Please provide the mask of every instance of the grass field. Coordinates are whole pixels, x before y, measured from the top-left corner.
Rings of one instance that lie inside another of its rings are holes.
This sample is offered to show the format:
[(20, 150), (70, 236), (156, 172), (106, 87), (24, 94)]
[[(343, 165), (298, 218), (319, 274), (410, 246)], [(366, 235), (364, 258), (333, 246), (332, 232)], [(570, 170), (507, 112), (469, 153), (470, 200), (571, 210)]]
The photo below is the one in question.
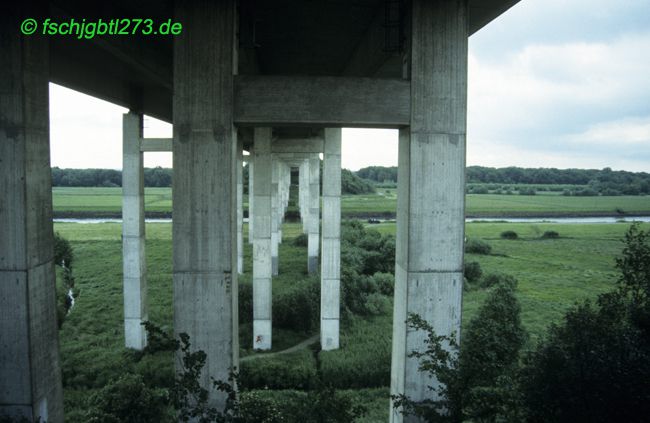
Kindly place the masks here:
[[(650, 196), (580, 197), (569, 197), (547, 192), (535, 196), (495, 194), (467, 194), (466, 199), (467, 203), (466, 214), (471, 217), (536, 216), (577, 216), (626, 214), (631, 215), (650, 215)], [(121, 188), (64, 188), (58, 187), (53, 189), (53, 203), (55, 214), (62, 216), (67, 215), (96, 213), (119, 214), (121, 210)], [(347, 195), (342, 198), (341, 207), (344, 216), (365, 216), (369, 215), (388, 216), (394, 215), (396, 209), (397, 197), (395, 189), (378, 189), (377, 194), (363, 195)], [(160, 213), (171, 213), (171, 188), (147, 188), (145, 196), (145, 208), (147, 212)], [(244, 202), (247, 209), (247, 199), (245, 195)]]
[[(560, 320), (564, 312), (575, 303), (611, 289), (616, 278), (613, 259), (620, 253), (622, 236), (628, 224), (579, 224), (471, 223), (466, 225), (467, 236), (485, 239), (494, 249), (490, 256), (466, 255), (466, 260), (480, 262), (484, 272), (504, 272), (514, 275), (519, 281), (517, 294), (522, 306), (522, 320), (531, 335), (530, 346), (542, 336), (548, 324)], [(124, 357), (122, 323), (121, 241), (119, 224), (57, 224), (54, 229), (71, 241), (76, 255), (75, 273), (78, 298), (60, 333), (61, 354), (67, 422), (83, 421), (84, 404), (89, 395), (121, 372), (139, 371), (153, 380), (173, 371), (171, 357), (163, 354), (128, 367), (121, 366)], [(354, 319), (342, 326), (342, 349), (337, 351), (319, 353), (324, 375), (341, 380), (339, 375), (375, 372), (388, 375), (390, 359), (391, 312), (387, 310), (383, 315)], [(171, 243), (171, 225), (163, 223), (147, 224), (147, 254), (149, 319), (169, 329), (172, 321)], [(274, 279), (274, 292), (278, 292), (306, 275), (306, 252), (304, 248), (293, 246), (290, 240), (299, 233), (299, 225), (287, 223), (284, 227), (285, 242), (280, 246), (280, 276)], [(356, 386), (355, 395), (372, 409), (365, 422), (385, 421), (388, 407), (388, 381), (382, 375), (385, 384), (377, 386)], [(484, 290), (473, 290), (465, 293), (463, 301), (463, 319), (466, 324), (475, 313), (486, 295)], [(283, 349), (311, 335), (274, 330), (274, 349)], [(309, 352), (275, 358), (277, 366), (293, 365), (302, 360), (302, 366), (314, 366)], [(240, 339), (242, 356), (250, 355), (251, 329), (242, 324)], [(240, 277), (241, 283), (249, 283), (251, 278), (251, 247), (245, 242), (245, 274)], [(394, 223), (383, 223), (371, 227), (383, 233), (395, 233)], [(498, 235), (505, 230), (515, 230), (519, 235), (519, 240), (503, 240)], [(560, 232), (560, 239), (542, 240), (539, 235), (550, 229)], [(261, 358), (256, 363), (269, 359)]]

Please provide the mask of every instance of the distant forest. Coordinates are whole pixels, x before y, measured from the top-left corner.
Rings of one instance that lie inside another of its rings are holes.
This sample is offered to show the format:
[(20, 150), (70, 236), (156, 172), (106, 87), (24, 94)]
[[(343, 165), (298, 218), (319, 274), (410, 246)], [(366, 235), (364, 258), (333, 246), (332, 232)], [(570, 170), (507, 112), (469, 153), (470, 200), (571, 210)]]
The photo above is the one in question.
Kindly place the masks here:
[[(516, 167), (498, 168), (471, 166), (467, 168), (467, 184), (560, 185), (584, 186), (580, 195), (650, 195), (650, 174), (645, 172), (612, 171), (609, 167), (601, 170), (591, 169), (520, 168)], [(54, 187), (120, 187), (122, 178), (121, 170), (103, 169), (61, 169), (56, 167), (52, 169), (52, 182)], [(346, 169), (342, 169), (342, 192), (346, 194), (361, 194), (374, 192), (376, 185), (395, 185), (397, 181), (397, 167), (370, 166), (353, 173)], [(172, 179), (172, 169), (158, 167), (144, 169), (145, 187), (171, 187)], [(248, 171), (247, 165), (244, 169), (244, 190), (247, 191)]]
[[(471, 166), (467, 168), (467, 184), (518, 184), (541, 185), (585, 185), (585, 193), (591, 192), (595, 195), (629, 195), (650, 194), (650, 174), (645, 172), (614, 171), (608, 167), (601, 170), (591, 169), (522, 168), (514, 167), (498, 168)], [(359, 170), (355, 173), (360, 177), (378, 184), (397, 184), (397, 167), (370, 166)]]

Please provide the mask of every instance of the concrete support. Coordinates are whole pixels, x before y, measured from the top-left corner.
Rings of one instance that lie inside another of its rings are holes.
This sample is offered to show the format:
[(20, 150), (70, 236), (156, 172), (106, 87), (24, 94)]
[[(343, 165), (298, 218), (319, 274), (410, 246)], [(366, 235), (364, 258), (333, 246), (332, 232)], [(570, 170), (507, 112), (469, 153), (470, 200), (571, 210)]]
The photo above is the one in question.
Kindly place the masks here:
[(308, 224), (309, 208), (308, 204), (309, 192), (309, 160), (303, 160), (299, 168), (299, 203), (302, 226), (303, 233), (307, 233)]
[(146, 332), (141, 322), (148, 320), (147, 311), (147, 282), (145, 248), (144, 184), (143, 154), (140, 148), (140, 141), (142, 137), (142, 114), (128, 113), (123, 115), (123, 166), (122, 181), (123, 203), (122, 210), (123, 222), (122, 226), (123, 258), (124, 325), (125, 347), (141, 350), (147, 345)]
[(270, 150), (271, 142), (271, 128), (256, 128), (254, 134), (254, 160), (255, 166), (254, 179), (254, 207), (253, 214), (254, 224), (253, 257), (253, 346), (257, 349), (267, 350), (271, 348), (272, 336), (272, 298), (271, 294), (272, 280), (272, 215), (271, 211), (272, 193), (271, 175), (272, 171), (272, 162)]
[(248, 240), (249, 244), (253, 245), (254, 231), (254, 221), (253, 217), (254, 203), (254, 167), (254, 150), (251, 149), (250, 153), (248, 157), (248, 197)]
[(29, 421), (63, 422), (63, 403), (58, 339), (53, 248), (51, 176), (50, 168), (48, 90), (49, 66), (48, 39), (38, 36), (21, 36), (16, 30), (20, 23), (18, 17), (30, 16), (19, 3), (7, 4), (10, 10), (0, 14), (0, 55), (4, 63), (0, 68), (0, 323), (0, 415), (25, 418)]
[[(227, 380), (232, 367), (238, 364), (238, 330), (236, 252), (236, 132), (233, 126), (233, 73), (235, 69), (235, 36), (236, 9), (234, 0), (214, 2), (206, 0), (190, 2), (176, 2), (174, 19), (183, 23), (183, 33), (174, 37), (174, 90), (173, 119), (174, 129), (173, 152), (173, 274), (174, 296), (174, 331), (176, 336), (183, 332), (189, 334), (192, 351), (203, 350), (206, 355), (206, 362), (199, 383), (210, 392), (209, 405), (222, 409), (226, 397), (212, 389), (211, 379)], [(175, 361), (179, 367), (182, 363), (178, 355)]]
[(318, 264), (320, 233), (320, 159), (318, 154), (312, 154), (309, 160), (309, 200), (308, 237), (308, 272), (312, 273), (318, 270)]
[(279, 273), (279, 260), (278, 256), (279, 248), (280, 229), (279, 218), (280, 201), (279, 188), (279, 165), (278, 161), (271, 157), (271, 246), (272, 268), (272, 275), (276, 277)]
[(340, 227), (341, 215), (340, 211), (341, 199), (341, 128), (326, 128), (324, 142), (323, 177), (323, 201), (321, 268), (321, 346), (323, 350), (339, 349), (340, 290)]
[[(467, 0), (414, 0), (412, 4), (411, 75), (412, 99), (412, 111), (410, 128), (400, 129), (396, 255), (396, 279), (394, 307), (391, 394), (403, 393), (413, 400), (436, 399), (437, 390), (430, 390), (427, 386), (437, 386), (438, 382), (419, 372), (417, 359), (406, 357), (411, 351), (425, 349), (425, 332), (407, 330), (405, 323), (408, 313), (416, 313), (428, 321), (439, 335), (460, 334), (464, 224), (465, 140), (466, 126), (467, 64)], [(390, 409), (391, 422), (420, 421), (412, 417), (404, 418), (396, 409)]]
[(236, 165), (237, 193), (236, 191), (237, 199), (236, 208), (237, 206), (237, 268), (238, 274), (243, 274), (243, 249), (244, 245), (243, 240), (243, 143), (241, 139), (237, 139), (237, 150), (236, 154), (237, 160)]

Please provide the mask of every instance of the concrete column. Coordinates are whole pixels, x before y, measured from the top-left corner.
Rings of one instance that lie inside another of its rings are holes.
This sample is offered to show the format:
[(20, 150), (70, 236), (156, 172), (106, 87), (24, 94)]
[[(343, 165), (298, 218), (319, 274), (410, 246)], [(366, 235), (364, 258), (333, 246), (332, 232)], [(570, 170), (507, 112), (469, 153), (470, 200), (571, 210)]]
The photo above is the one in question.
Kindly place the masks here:
[(248, 194), (248, 238), (249, 244), (253, 244), (254, 227), (253, 223), (254, 223), (253, 215), (254, 207), (254, 194), (253, 196), (254, 188), (254, 150), (251, 149), (249, 156), (248, 169)]
[[(391, 394), (403, 393), (414, 400), (437, 399), (437, 390), (429, 390), (428, 386), (437, 386), (438, 382), (429, 378), (418, 370), (418, 359), (406, 357), (412, 351), (426, 348), (424, 332), (407, 330), (405, 323), (408, 313), (416, 313), (429, 322), (438, 335), (460, 334), (463, 274), (465, 151), (467, 80), (467, 0), (413, 0), (412, 5), (411, 82), (411, 128), (400, 129), (396, 255), (396, 281), (394, 307)], [(391, 422), (420, 421), (413, 418), (403, 418), (398, 410), (390, 409)]]
[(9, 12), (0, 14), (0, 56), (4, 59), (0, 70), (0, 328), (0, 415), (58, 423), (63, 421), (63, 404), (56, 309), (55, 276), (53, 257), (52, 202), (49, 139), (48, 79), (49, 75), (48, 39), (41, 36), (21, 36), (17, 29), (20, 24), (18, 17), (31, 16), (20, 3), (8, 3)]
[(339, 349), (340, 290), (340, 227), (341, 215), (340, 211), (341, 197), (341, 128), (325, 128), (323, 170), (323, 201), (321, 268), (321, 346), (323, 350)]
[(123, 222), (122, 227), (123, 257), (124, 332), (126, 347), (141, 350), (147, 345), (146, 332), (141, 322), (148, 320), (147, 309), (147, 277), (145, 247), (144, 185), (143, 154), (140, 150), (140, 146), (142, 134), (142, 114), (128, 113), (123, 115), (123, 164), (122, 181), (123, 203), (122, 210)]
[(304, 160), (301, 164), (299, 168), (299, 199), (300, 213), (303, 233), (307, 233), (309, 210), (308, 204), (309, 192), (309, 160)]
[(238, 274), (243, 274), (243, 249), (244, 245), (243, 240), (243, 143), (241, 139), (237, 139), (237, 154), (236, 152), (237, 159), (236, 168), (237, 176), (236, 174), (237, 182), (237, 228), (237, 268)]
[(309, 160), (309, 208), (308, 231), (308, 272), (312, 273), (318, 270), (319, 243), (320, 219), (320, 159), (318, 154), (312, 154)]
[(279, 220), (279, 210), (280, 206), (279, 193), (279, 162), (273, 157), (271, 157), (271, 245), (272, 267), (272, 275), (276, 277), (279, 273), (279, 261), (278, 257), (279, 247), (279, 238), (280, 236), (279, 231), (280, 227)]
[(257, 349), (267, 350), (271, 348), (272, 336), (272, 298), (271, 294), (272, 280), (272, 216), (271, 212), (272, 188), (271, 128), (255, 128), (254, 139), (255, 146), (254, 153), (255, 170), (254, 175), (255, 180), (253, 195), (255, 199), (253, 215), (254, 222), (253, 263), (253, 346)]
[[(227, 380), (232, 367), (238, 365), (238, 338), (236, 228), (236, 132), (233, 126), (233, 74), (236, 63), (234, 59), (236, 7), (233, 0), (215, 2), (202, 0), (190, 2), (176, 2), (174, 19), (183, 23), (183, 34), (174, 37), (173, 169), (173, 274), (174, 296), (174, 331), (176, 336), (184, 332), (190, 336), (192, 351), (203, 350), (207, 358), (200, 380), (200, 385), (209, 391), (209, 405), (222, 409), (225, 401), (225, 395), (212, 389), (211, 379)], [(178, 355), (175, 362), (180, 366), (181, 361)]]

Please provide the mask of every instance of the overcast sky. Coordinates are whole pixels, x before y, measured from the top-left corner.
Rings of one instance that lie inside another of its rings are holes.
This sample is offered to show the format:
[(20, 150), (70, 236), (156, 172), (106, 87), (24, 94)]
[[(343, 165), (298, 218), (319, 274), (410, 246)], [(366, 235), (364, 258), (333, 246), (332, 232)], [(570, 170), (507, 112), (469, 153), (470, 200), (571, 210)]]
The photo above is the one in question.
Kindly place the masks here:
[[(467, 165), (577, 168), (610, 168), (650, 172), (650, 0), (524, 0), (469, 39), (469, 85)], [(121, 168), (121, 115), (127, 109), (51, 84), (50, 98), (52, 166), (82, 168), (90, 167)], [(397, 132), (389, 130), (343, 129), (343, 166), (352, 170), (371, 165), (397, 165)], [(145, 137), (171, 137), (171, 125), (148, 118), (145, 122)], [(146, 153), (145, 166), (171, 167), (171, 153)]]

